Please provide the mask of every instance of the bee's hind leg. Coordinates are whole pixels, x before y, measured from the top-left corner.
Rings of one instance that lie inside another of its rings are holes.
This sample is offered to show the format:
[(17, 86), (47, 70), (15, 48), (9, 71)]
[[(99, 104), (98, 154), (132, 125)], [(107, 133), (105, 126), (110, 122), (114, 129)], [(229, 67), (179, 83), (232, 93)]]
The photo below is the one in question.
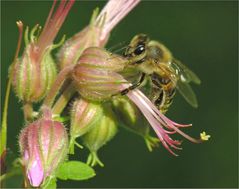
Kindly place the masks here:
[[(122, 95), (126, 95), (129, 91), (133, 90), (138, 87), (142, 84), (145, 78), (146, 74), (144, 73), (142, 73), (140, 78), (137, 83), (136, 83), (125, 89), (120, 92), (118, 92)], [(116, 95), (111, 95), (114, 96)]]

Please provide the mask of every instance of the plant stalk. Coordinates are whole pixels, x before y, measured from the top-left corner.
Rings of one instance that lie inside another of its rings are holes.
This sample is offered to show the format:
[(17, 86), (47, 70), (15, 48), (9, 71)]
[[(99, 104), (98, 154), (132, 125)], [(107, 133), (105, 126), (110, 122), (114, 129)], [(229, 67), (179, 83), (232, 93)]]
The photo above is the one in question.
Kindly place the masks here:
[[(0, 133), (1, 140), (0, 151), (0, 155), (5, 151), (7, 143), (7, 114), (8, 110), (9, 98), (11, 86), (12, 81), (13, 77), (13, 73), (11, 70), (10, 73), (7, 85), (6, 93), (4, 103), (3, 115), (2, 119), (2, 123)], [(19, 52), (20, 50), (22, 38), (23, 28), (23, 24), (21, 21), (17, 21), (16, 23), (19, 31), (18, 41), (15, 54), (12, 65), (12, 68), (14, 68), (14, 66), (18, 57)]]
[(43, 106), (46, 106), (51, 108), (56, 96), (58, 93), (65, 80), (69, 77), (69, 75), (73, 69), (74, 67), (74, 65), (70, 65), (70, 66), (65, 67), (58, 75), (50, 90), (47, 95), (45, 99), (44, 98)]
[(32, 120), (33, 118), (33, 110), (32, 103), (30, 102), (24, 102), (23, 105), (23, 109), (25, 122), (26, 120), (27, 122)]
[(75, 92), (74, 86), (72, 82), (67, 86), (67, 87), (62, 94), (58, 99), (54, 105), (52, 109), (53, 114), (55, 114), (60, 115), (61, 113), (64, 109), (71, 98)]

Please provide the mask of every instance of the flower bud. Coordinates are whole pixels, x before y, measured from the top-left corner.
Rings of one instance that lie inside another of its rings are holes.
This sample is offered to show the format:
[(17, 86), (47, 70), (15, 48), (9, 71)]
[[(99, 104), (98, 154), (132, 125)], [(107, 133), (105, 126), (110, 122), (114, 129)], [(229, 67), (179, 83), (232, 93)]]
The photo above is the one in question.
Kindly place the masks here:
[(130, 131), (144, 138), (146, 144), (149, 150), (151, 152), (153, 147), (157, 147), (158, 145), (159, 140), (157, 138), (150, 136), (150, 128), (148, 123), (138, 108), (126, 97), (117, 97), (119, 98), (114, 98), (112, 101), (112, 107), (117, 119), (121, 126)]
[(74, 153), (74, 148), (75, 138), (79, 137), (88, 132), (101, 118), (103, 113), (103, 109), (101, 104), (93, 103), (94, 102), (89, 102), (83, 99), (79, 99), (75, 100), (72, 107), (71, 116), (71, 125), (70, 130), (71, 140), (70, 145), (71, 153)]
[(63, 125), (59, 122), (52, 120), (50, 116), (42, 116), (44, 117), (30, 124), (22, 130), (21, 135), (20, 133), (19, 143), (23, 161), (23, 164), (26, 170), (26, 175), (29, 181), (32, 186), (37, 187), (41, 185), (45, 180), (48, 176), (52, 175), (58, 166), (65, 158), (67, 153), (68, 143), (68, 138), (67, 133)]
[(53, 42), (67, 15), (71, 8), (74, 3), (74, 0), (67, 1), (61, 0), (56, 10), (54, 10), (58, 1), (54, 0), (52, 7), (50, 11), (47, 19), (43, 28), (42, 32), (40, 32), (41, 28), (39, 25), (36, 25), (28, 36), (28, 27), (26, 28), (25, 35), (25, 47), (24, 52), (21, 58), (16, 59), (10, 69), (10, 75), (13, 75), (13, 80), (12, 84), (18, 97), (23, 101), (28, 102), (36, 102), (40, 100), (44, 97), (54, 80), (56, 75), (56, 70), (55, 65), (50, 53), (53, 49), (59, 47), (64, 41), (64, 37), (59, 44), (53, 45)]
[(95, 166), (96, 164), (100, 164), (98, 165), (103, 166), (103, 164), (98, 157), (97, 152), (99, 149), (114, 137), (117, 131), (117, 128), (115, 120), (113, 113), (109, 108), (105, 108), (104, 111), (104, 113), (100, 120), (95, 124), (91, 130), (81, 137), (85, 146), (89, 149), (91, 153), (88, 158), (87, 163), (91, 165), (91, 166)]
[(42, 99), (45, 95), (51, 86), (55, 79), (56, 75), (56, 69), (54, 61), (50, 53), (50, 49), (46, 51), (39, 64), (34, 56), (38, 50), (33, 44), (29, 44), (26, 48), (22, 57), (17, 59), (16, 63), (11, 67), (10, 72), (13, 72), (13, 80), (12, 84), (16, 93), (20, 100), (27, 102), (36, 102)]
[(100, 29), (93, 25), (90, 25), (80, 32), (76, 34), (71, 38), (66, 41), (62, 47), (57, 55), (58, 61), (59, 63), (60, 61), (60, 65), (59, 65), (61, 70), (65, 67), (72, 64), (76, 64), (83, 51), (87, 48), (92, 46), (97, 47), (103, 47), (104, 45), (105, 44), (98, 40), (100, 35)]
[(89, 102), (83, 99), (77, 99), (73, 104), (72, 110), (71, 113), (71, 136), (77, 137), (81, 136), (90, 130), (91, 126), (95, 124), (102, 115), (103, 113), (102, 105), (100, 104)]
[(72, 78), (76, 88), (79, 93), (86, 99), (94, 101), (99, 101), (111, 99), (112, 95), (118, 94), (122, 89), (121, 84), (125, 82), (120, 74), (115, 73), (121, 71), (122, 71), (125, 65), (126, 61), (125, 59), (117, 55), (113, 55), (105, 50), (95, 47), (90, 47), (83, 52), (79, 60), (72, 73)]

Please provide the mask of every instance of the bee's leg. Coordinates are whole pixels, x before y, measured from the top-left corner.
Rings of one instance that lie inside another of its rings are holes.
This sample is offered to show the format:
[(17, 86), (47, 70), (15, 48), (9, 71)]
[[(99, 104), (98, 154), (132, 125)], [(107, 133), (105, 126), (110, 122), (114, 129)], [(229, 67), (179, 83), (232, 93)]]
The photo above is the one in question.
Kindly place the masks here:
[(145, 78), (146, 74), (144, 73), (142, 73), (140, 78), (138, 82), (132, 85), (128, 88), (125, 89), (120, 92), (121, 95), (125, 95), (130, 91), (140, 86), (143, 82)]

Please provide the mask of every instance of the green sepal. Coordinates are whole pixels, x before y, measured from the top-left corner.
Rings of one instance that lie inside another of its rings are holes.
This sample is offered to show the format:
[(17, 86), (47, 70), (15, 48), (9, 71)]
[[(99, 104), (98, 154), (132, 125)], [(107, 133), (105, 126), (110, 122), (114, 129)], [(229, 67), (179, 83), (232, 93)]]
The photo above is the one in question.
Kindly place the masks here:
[(90, 152), (90, 153), (87, 159), (87, 164), (91, 166), (92, 167), (97, 165), (97, 164), (101, 166), (101, 167), (105, 167), (104, 166), (103, 162), (99, 159), (97, 152)]
[(160, 140), (156, 137), (154, 137), (148, 134), (149, 135), (144, 136), (145, 143), (149, 151), (152, 152), (153, 150), (153, 148), (159, 147)]

